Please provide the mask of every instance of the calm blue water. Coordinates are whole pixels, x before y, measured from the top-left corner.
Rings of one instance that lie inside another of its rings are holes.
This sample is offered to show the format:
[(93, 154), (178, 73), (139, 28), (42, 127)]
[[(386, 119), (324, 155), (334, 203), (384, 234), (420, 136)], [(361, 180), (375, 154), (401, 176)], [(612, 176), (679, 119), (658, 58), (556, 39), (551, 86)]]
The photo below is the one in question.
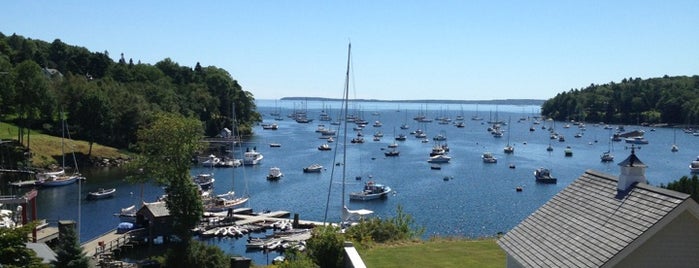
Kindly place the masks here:
[[(361, 103), (352, 106), (370, 123), (363, 132), (367, 141), (363, 144), (347, 144), (345, 192), (358, 191), (369, 178), (392, 187), (396, 193), (386, 199), (367, 202), (350, 202), (345, 194), (345, 200), (350, 209), (372, 209), (377, 217), (393, 217), (399, 205), (414, 218), (417, 225), (426, 227), (425, 237), (436, 235), (473, 237), (490, 236), (509, 230), (588, 169), (592, 169), (616, 175), (620, 172), (617, 164), (628, 156), (627, 144), (620, 142), (612, 143), (615, 163), (601, 163), (599, 155), (609, 148), (610, 131), (589, 123), (585, 132), (573, 125), (566, 129), (563, 122), (555, 122), (555, 130), (566, 137), (565, 143), (549, 139), (549, 133), (536, 124), (534, 132), (528, 131), (532, 124), (530, 117), (539, 112), (538, 107), (531, 106), (383, 103)], [(215, 170), (217, 193), (224, 193), (232, 189), (239, 193), (248, 191), (251, 196), (249, 206), (256, 210), (284, 210), (299, 214), (302, 219), (322, 221), (328, 208), (328, 221), (339, 221), (342, 198), (342, 169), (333, 163), (342, 162), (342, 137), (337, 137), (332, 151), (320, 151), (316, 148), (324, 142), (315, 131), (319, 123), (335, 129), (330, 123), (317, 120), (320, 109), (326, 110), (335, 119), (339, 116), (339, 102), (290, 102), (263, 100), (258, 102), (258, 109), (264, 116), (264, 121), (280, 124), (277, 131), (255, 128), (256, 135), (242, 147), (256, 147), (264, 156), (262, 164), (256, 166)], [(118, 223), (115, 212), (138, 201), (142, 187), (124, 182), (122, 170), (112, 168), (108, 170), (83, 170), (88, 178), (87, 183), (56, 188), (40, 189), (38, 216), (53, 221), (60, 219), (78, 219), (78, 201), (81, 200), (81, 240), (86, 241), (114, 228)], [(667, 183), (689, 174), (688, 163), (696, 158), (699, 138), (673, 129), (626, 126), (626, 131), (644, 129), (649, 143), (636, 153), (648, 166), (647, 177), (651, 184)], [(433, 144), (431, 138), (438, 134), (445, 134), (450, 148), (451, 163), (443, 165), (441, 170), (431, 170), (427, 160)], [(265, 263), (267, 256), (260, 253), (246, 253), (244, 239), (211, 239), (206, 242), (218, 245), (227, 252), (252, 257), (256, 263)], [(411, 135), (399, 145), (400, 156), (387, 158), (383, 153), (387, 145), (393, 141), (394, 133), (408, 133), (419, 127), (427, 132), (430, 142), (424, 144)], [(419, 124), (411, 119), (420, 112), (428, 117), (447, 116), (453, 119), (461, 113), (465, 118), (466, 128), (433, 123)], [(503, 138), (493, 138), (487, 130), (487, 119), (496, 117), (511, 122)], [(533, 170), (541, 166), (550, 168), (559, 181), (556, 185), (534, 184)], [(96, 201), (84, 201), (85, 194), (100, 187), (117, 187), (116, 198)], [(309, 117), (315, 119), (311, 124), (299, 124), (285, 116), (295, 109), (307, 109)], [(161, 188), (148, 184), (143, 187), (145, 200), (152, 201), (163, 192)], [(276, 183), (265, 180), (269, 167), (280, 167), (285, 176)], [(321, 174), (303, 174), (302, 168), (314, 163), (322, 164), (326, 169)], [(498, 159), (497, 164), (484, 164), (479, 156), (485, 151), (492, 151)], [(503, 148), (509, 141), (516, 147), (513, 155), (503, 154)], [(275, 121), (269, 113), (279, 109), (285, 120)], [(380, 142), (372, 141), (372, 134), (380, 130), (385, 134)], [(670, 151), (674, 135), (681, 151), (674, 153)], [(563, 149), (569, 145), (574, 151), (573, 157), (564, 157)], [(407, 131), (398, 128), (406, 119), (411, 128)], [(471, 121), (471, 116), (478, 113), (485, 121)], [(377, 129), (370, 124), (379, 119), (384, 125)], [(200, 167), (193, 167), (192, 174), (208, 170)], [(281, 143), (281, 148), (270, 148), (268, 143)], [(545, 151), (550, 142), (554, 148), (553, 152)], [(515, 192), (516, 186), (523, 186), (523, 192)], [(573, 136), (578, 132), (584, 133), (580, 139)], [(443, 181), (444, 176), (452, 176), (453, 180)], [(356, 181), (355, 176), (362, 176), (364, 180)], [(521, 117), (528, 120), (518, 122)]]

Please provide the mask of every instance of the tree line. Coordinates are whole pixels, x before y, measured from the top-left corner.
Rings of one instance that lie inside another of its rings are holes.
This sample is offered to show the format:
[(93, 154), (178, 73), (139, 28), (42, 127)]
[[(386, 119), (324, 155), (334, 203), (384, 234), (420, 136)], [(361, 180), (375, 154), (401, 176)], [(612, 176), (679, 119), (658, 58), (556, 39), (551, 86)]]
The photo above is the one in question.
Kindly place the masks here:
[(544, 102), (542, 106), (542, 115), (558, 120), (573, 120), (589, 122), (602, 122), (616, 124), (644, 124), (666, 123), (671, 125), (684, 124), (699, 125), (699, 76), (678, 76), (670, 77), (666, 75), (660, 78), (652, 78), (648, 79), (634, 78), (623, 79), (620, 83), (611, 82), (601, 85), (592, 84), (584, 89), (572, 89), (567, 92), (563, 92)]
[(108, 51), (92, 52), (85, 48), (67, 44), (58, 39), (50, 43), (13, 34), (9, 36), (0, 33), (0, 120), (13, 123), (21, 128), (17, 139), (22, 142), (26, 133), (23, 129), (34, 129), (60, 136), (62, 120), (66, 122), (72, 138), (85, 140), (119, 148), (128, 148), (136, 143), (136, 130), (152, 121), (155, 114), (162, 112), (196, 118), (202, 122), (206, 136), (215, 136), (225, 127), (232, 128), (235, 114), (237, 130), (241, 135), (251, 134), (253, 125), (262, 119), (257, 112), (253, 94), (245, 90), (226, 70), (213, 66), (202, 67), (198, 61), (194, 67), (182, 66), (168, 58), (161, 60), (153, 65), (126, 59), (122, 53), (117, 62), (111, 59)]

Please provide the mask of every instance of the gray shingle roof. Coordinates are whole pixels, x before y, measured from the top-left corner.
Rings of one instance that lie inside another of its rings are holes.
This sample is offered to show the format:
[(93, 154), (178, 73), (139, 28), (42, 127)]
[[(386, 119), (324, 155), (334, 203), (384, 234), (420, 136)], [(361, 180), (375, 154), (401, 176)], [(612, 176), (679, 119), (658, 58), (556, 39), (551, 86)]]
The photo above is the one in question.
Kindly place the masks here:
[(589, 170), (498, 240), (498, 244), (510, 255), (526, 267), (597, 267), (603, 265), (684, 201), (688, 199), (689, 195), (639, 183), (626, 192), (617, 193), (617, 177)]
[(170, 214), (165, 202), (156, 202), (152, 203), (145, 203), (146, 208), (152, 213), (154, 217), (158, 218), (159, 217), (169, 216)]

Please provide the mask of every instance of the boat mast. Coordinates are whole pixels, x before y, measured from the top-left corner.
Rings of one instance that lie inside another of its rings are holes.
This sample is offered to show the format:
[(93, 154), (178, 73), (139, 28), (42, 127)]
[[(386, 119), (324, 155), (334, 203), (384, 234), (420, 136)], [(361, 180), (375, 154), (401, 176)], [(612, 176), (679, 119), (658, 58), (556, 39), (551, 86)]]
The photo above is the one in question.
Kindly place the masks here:
[[(344, 210), (345, 204), (345, 194), (346, 164), (347, 139), (347, 120), (344, 120), (343, 139), (343, 147), (342, 184), (341, 188), (342, 188), (342, 207)], [(344, 103), (345, 101), (344, 111), (345, 117), (348, 113), (349, 88), (350, 56), (351, 58), (351, 43), (349, 43), (348, 48), (346, 72), (346, 77), (344, 85)]]

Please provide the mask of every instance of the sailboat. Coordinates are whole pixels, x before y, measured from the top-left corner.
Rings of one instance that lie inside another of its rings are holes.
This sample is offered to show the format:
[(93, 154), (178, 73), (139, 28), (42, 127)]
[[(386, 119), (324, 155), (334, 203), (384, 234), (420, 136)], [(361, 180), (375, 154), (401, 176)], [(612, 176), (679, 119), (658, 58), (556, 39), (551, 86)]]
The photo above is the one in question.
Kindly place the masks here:
[(505, 153), (509, 154), (514, 153), (514, 148), (510, 143), (510, 132), (511, 118), (509, 118), (508, 121), (508, 139), (507, 144), (504, 148), (504, 153)]
[(45, 187), (52, 187), (68, 185), (75, 183), (77, 181), (85, 178), (79, 173), (77, 166), (77, 162), (75, 158), (74, 152), (72, 153), (75, 166), (75, 171), (73, 174), (69, 175), (65, 173), (65, 136), (67, 127), (65, 123), (65, 119), (62, 119), (62, 136), (61, 141), (62, 163), (62, 168), (60, 171), (52, 173), (44, 173), (43, 176), (37, 178), (36, 184)]
[[(346, 164), (342, 165), (342, 192), (342, 210), (341, 219), (343, 223), (359, 220), (373, 213), (373, 211), (365, 209), (354, 210), (350, 210), (345, 203), (346, 197), (345, 193), (346, 179)], [(351, 49), (351, 42), (348, 46), (348, 51), (346, 71), (346, 76), (344, 86), (343, 103), (344, 117), (347, 117), (348, 113), (349, 93), (349, 77), (350, 71)], [(342, 163), (346, 163), (347, 158), (347, 120), (344, 120), (343, 127), (343, 158)], [(326, 208), (325, 221), (327, 220), (327, 210)]]
[(679, 148), (676, 144), (676, 128), (673, 128), (673, 143), (671, 147), (671, 152), (676, 152), (680, 149)]
[[(204, 202), (204, 207), (206, 211), (211, 212), (219, 212), (233, 209), (241, 206), (246, 203), (249, 199), (249, 195), (246, 188), (246, 193), (240, 196), (236, 195), (235, 191), (232, 190), (226, 193), (217, 195), (213, 197), (209, 196)], [(236, 133), (235, 137), (239, 137), (237, 122), (235, 115), (235, 106), (233, 105), (231, 113), (232, 113), (232, 128)], [(232, 185), (234, 185), (234, 181), (233, 176), (234, 172), (231, 172), (232, 180)], [(235, 146), (235, 141), (231, 141), (231, 147)], [(230, 151), (235, 152), (232, 147)], [(239, 150), (242, 152), (242, 146)], [(247, 182), (246, 185), (247, 188)]]
[(407, 123), (407, 110), (405, 110), (404, 120), (401, 126), (399, 127), (404, 130), (411, 128), (410, 127)]
[[(608, 142), (609, 146), (607, 151), (603, 153), (600, 157), (602, 162), (610, 162), (614, 160), (614, 156), (611, 153), (611, 147), (612, 145), (611, 134), (609, 138), (608, 137)], [(610, 135), (611, 133), (611, 128), (610, 130)]]

